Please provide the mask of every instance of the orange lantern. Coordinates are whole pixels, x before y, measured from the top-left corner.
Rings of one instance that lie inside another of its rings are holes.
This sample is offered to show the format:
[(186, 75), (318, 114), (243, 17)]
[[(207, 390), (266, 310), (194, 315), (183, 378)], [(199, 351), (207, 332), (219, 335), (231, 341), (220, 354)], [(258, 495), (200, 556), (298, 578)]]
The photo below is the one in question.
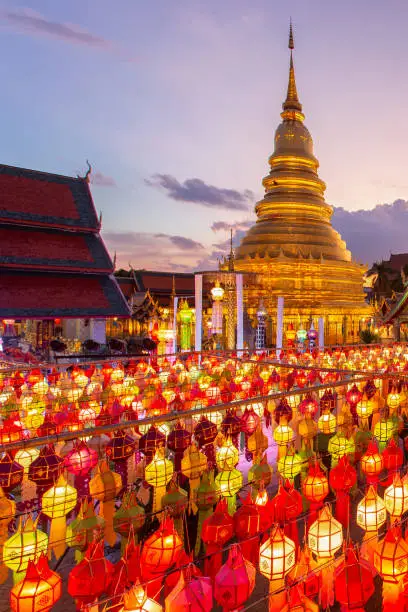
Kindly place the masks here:
[(49, 568), (47, 560), (45, 556), (41, 555), (36, 565), (33, 561), (28, 561), (28, 566), (26, 575), (24, 579), (13, 587), (10, 592), (10, 607), (13, 612), (49, 612), (56, 602), (60, 599), (62, 590), (61, 585), (61, 577)]
[(116, 543), (116, 535), (113, 526), (113, 521), (115, 509), (115, 499), (122, 487), (122, 481), (120, 475), (110, 470), (106, 461), (101, 461), (94, 476), (89, 483), (90, 496), (101, 502), (101, 508), (100, 515), (105, 519), (105, 538), (109, 545), (112, 546)]
[(401, 536), (400, 530), (394, 527), (387, 531), (384, 539), (377, 543), (374, 553), (374, 566), (383, 580), (383, 610), (401, 610), (402, 606), (401, 602), (402, 580), (408, 571), (408, 546)]
[(173, 519), (165, 518), (157, 531), (156, 531), (145, 541), (141, 555), (141, 562), (142, 576), (147, 579), (152, 575), (162, 574), (176, 563), (183, 549), (183, 542), (174, 527)]
[(279, 526), (273, 526), (269, 539), (260, 547), (259, 562), (259, 569), (262, 575), (269, 579), (270, 583), (270, 601), (272, 601), (277, 610), (286, 604), (286, 595), (284, 591), (284, 579), (287, 573), (292, 569), (295, 564), (296, 558), (296, 548), (294, 542), (287, 537)]
[(146, 591), (141, 584), (137, 581), (130, 591), (124, 594), (124, 605), (119, 612), (161, 612), (163, 608), (153, 599), (149, 598)]
[(329, 493), (329, 485), (328, 480), (317, 462), (310, 464), (308, 473), (302, 484), (302, 491), (306, 499), (310, 502), (309, 521), (309, 525), (315, 520), (318, 509), (321, 508), (323, 501)]
[(371, 440), (368, 446), (366, 453), (362, 456), (361, 461), (361, 469), (365, 475), (367, 480), (367, 483), (377, 485), (379, 477), (384, 467), (383, 457), (379, 452), (375, 441)]

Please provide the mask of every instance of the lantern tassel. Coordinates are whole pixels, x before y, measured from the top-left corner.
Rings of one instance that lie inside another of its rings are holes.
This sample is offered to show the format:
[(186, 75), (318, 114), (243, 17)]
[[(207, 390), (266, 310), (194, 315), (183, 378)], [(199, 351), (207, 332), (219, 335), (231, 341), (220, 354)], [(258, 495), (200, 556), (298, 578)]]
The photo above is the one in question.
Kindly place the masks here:
[(271, 580), (269, 586), (269, 604), (268, 608), (269, 612), (277, 612), (281, 610), (286, 606), (287, 602), (287, 594), (285, 588), (285, 584), (283, 579), (278, 579), (274, 580)]
[(199, 511), (198, 518), (197, 533), (194, 554), (195, 552), (195, 556), (198, 556), (200, 552), (201, 546), (201, 536), (203, 524), (206, 519), (211, 515), (213, 511), (211, 507), (210, 509), (202, 510)]
[(66, 529), (67, 525), (65, 516), (61, 517), (53, 518), (51, 522), (50, 532), (49, 537), (49, 557), (51, 560), (51, 553), (54, 552), (56, 559), (59, 559), (64, 553), (66, 549)]
[(323, 561), (324, 565), (321, 571), (321, 589), (319, 595), (319, 601), (321, 606), (324, 610), (330, 606), (334, 606), (334, 564), (331, 559)]
[(383, 612), (392, 612), (403, 609), (404, 605), (402, 601), (402, 585), (401, 581), (395, 584), (393, 583), (384, 581), (383, 584), (382, 594), (383, 596)]

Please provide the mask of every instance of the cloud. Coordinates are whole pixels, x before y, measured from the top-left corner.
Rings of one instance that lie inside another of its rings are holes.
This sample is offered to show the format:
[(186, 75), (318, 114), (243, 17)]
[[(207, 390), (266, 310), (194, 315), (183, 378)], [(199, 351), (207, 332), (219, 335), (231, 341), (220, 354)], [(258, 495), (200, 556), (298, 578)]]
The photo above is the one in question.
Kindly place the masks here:
[(356, 260), (370, 264), (376, 261), (389, 258), (390, 253), (408, 252), (408, 237), (407, 233), (408, 221), (408, 201), (399, 199), (390, 204), (381, 204), (370, 210), (347, 211), (343, 208), (335, 208), (332, 220), (334, 228), (339, 231)]
[(91, 174), (91, 183), (96, 186), (107, 187), (115, 187), (117, 186), (116, 182), (114, 178), (103, 174), (99, 172), (96, 172)]
[(232, 223), (220, 222), (214, 222), (211, 226), (211, 230), (216, 233), (223, 230), (225, 231), (229, 231), (232, 229), (233, 231), (240, 230), (248, 230), (255, 222), (255, 220), (246, 220), (244, 221), (240, 221)]
[(173, 176), (165, 174), (155, 174), (149, 179), (145, 179), (145, 183), (151, 187), (163, 190), (167, 193), (168, 197), (174, 200), (199, 204), (212, 208), (216, 207), (231, 210), (242, 210), (247, 211), (250, 203), (254, 198), (254, 194), (249, 190), (240, 191), (212, 186), (197, 178), (188, 179), (181, 183)]
[(2, 10), (0, 13), (0, 19), (14, 29), (35, 35), (56, 38), (72, 44), (76, 44), (108, 49), (112, 47), (112, 43), (104, 38), (94, 35), (77, 25), (59, 22), (50, 20), (42, 15), (28, 8), (22, 8), (17, 10)]
[(185, 271), (195, 270), (205, 254), (205, 250), (202, 244), (191, 239), (180, 236), (161, 233), (156, 234), (145, 232), (103, 232), (103, 238), (110, 254), (117, 253), (117, 266), (127, 268), (130, 262), (135, 269), (143, 268), (151, 270), (168, 271), (174, 270)]

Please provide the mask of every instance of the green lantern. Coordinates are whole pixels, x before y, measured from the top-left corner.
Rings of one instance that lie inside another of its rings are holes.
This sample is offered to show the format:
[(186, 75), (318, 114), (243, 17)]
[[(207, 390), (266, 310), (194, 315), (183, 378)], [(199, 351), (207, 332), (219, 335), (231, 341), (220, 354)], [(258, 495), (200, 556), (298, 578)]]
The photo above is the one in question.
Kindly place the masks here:
[(335, 467), (341, 457), (345, 455), (349, 456), (354, 454), (355, 450), (355, 446), (353, 440), (346, 437), (342, 432), (338, 432), (331, 438), (328, 444), (328, 451), (332, 457), (332, 467)]
[(187, 300), (184, 300), (181, 304), (179, 312), (179, 319), (181, 324), (180, 335), (180, 346), (181, 350), (189, 351), (191, 348), (191, 325), (193, 314), (192, 308), (189, 308)]

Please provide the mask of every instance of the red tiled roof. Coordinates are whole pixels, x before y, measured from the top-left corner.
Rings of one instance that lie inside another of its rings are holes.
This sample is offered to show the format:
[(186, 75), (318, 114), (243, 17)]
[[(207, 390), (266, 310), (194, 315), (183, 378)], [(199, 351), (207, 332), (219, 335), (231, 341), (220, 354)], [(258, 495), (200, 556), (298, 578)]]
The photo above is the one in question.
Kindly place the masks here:
[(115, 276), (116, 280), (117, 281), (120, 288), (126, 299), (129, 300), (134, 292), (138, 289), (137, 288), (134, 281), (132, 277), (127, 277)]
[(0, 318), (38, 318), (73, 317), (78, 318), (120, 316), (129, 316), (129, 311), (126, 302), (113, 277), (107, 275), (65, 274), (31, 272), (21, 272), (1, 271), (0, 276)]
[(388, 262), (386, 262), (390, 268), (399, 272), (405, 265), (408, 265), (408, 253), (403, 253), (399, 254), (391, 254), (390, 258)]
[(100, 238), (96, 234), (63, 231), (38, 228), (32, 228), (13, 226), (0, 226), (0, 266), (26, 268), (24, 269), (40, 268), (68, 270), (96, 271), (100, 272), (104, 271), (111, 273), (113, 266)]
[(140, 271), (135, 271), (135, 274), (140, 290), (149, 290), (152, 295), (156, 293), (166, 294), (171, 295), (173, 284), (173, 275), (174, 277), (176, 295), (194, 293), (195, 282), (193, 274), (151, 272), (138, 270)]
[(87, 182), (83, 179), (63, 176), (3, 165), (0, 164), (0, 221), (6, 221), (12, 223), (35, 225), (64, 228), (80, 228), (95, 232), (99, 231), (99, 223)]

